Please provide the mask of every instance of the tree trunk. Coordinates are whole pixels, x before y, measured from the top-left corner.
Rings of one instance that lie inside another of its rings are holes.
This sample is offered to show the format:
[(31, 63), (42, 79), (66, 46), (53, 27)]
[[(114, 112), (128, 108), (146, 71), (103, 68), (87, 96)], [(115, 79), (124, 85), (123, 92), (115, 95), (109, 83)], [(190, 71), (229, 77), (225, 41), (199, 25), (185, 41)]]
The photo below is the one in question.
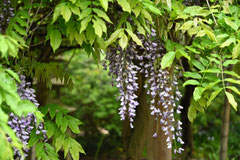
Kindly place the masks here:
[[(171, 160), (172, 158), (172, 150), (167, 148), (167, 143), (166, 141), (167, 137), (165, 134), (162, 130), (162, 126), (160, 125), (159, 121), (155, 121), (153, 116), (150, 113), (150, 109), (148, 109), (148, 119), (147, 138), (147, 160)], [(158, 128), (157, 133), (157, 137), (155, 138), (153, 138), (153, 133), (155, 133), (156, 132), (156, 128)], [(162, 105), (161, 108), (162, 109), (163, 109)], [(171, 137), (171, 133), (169, 136)], [(156, 126), (159, 125), (158, 127)]]
[[(221, 145), (220, 156), (220, 160), (226, 160), (227, 156), (228, 144), (229, 126), (230, 112), (230, 104), (226, 96), (225, 97), (224, 107), (222, 121), (221, 138)], [(230, 92), (229, 90), (228, 92)]]
[(168, 149), (167, 147), (166, 138), (167, 138), (161, 128), (161, 126), (158, 127), (158, 131), (157, 132), (158, 136), (154, 139), (153, 135), (156, 131), (156, 123), (159, 123), (158, 125), (160, 125), (160, 123), (155, 121), (153, 116), (150, 114), (151, 112), (150, 108), (149, 108), (147, 92), (143, 85), (144, 80), (141, 80), (145, 77), (141, 75), (140, 77), (139, 75), (139, 93), (137, 94), (139, 98), (139, 105), (137, 108), (136, 116), (134, 120), (134, 128), (132, 129), (130, 128), (128, 120), (125, 120), (123, 126), (123, 140), (124, 146), (127, 156), (127, 160), (140, 160), (143, 158), (143, 154), (145, 147), (147, 151), (147, 160), (171, 160), (172, 158), (172, 150)]
[(184, 95), (181, 101), (181, 106), (183, 106), (183, 109), (181, 113), (181, 120), (183, 124), (182, 126), (183, 130), (183, 139), (184, 143), (183, 147), (185, 151), (183, 155), (183, 159), (187, 160), (192, 157), (193, 151), (193, 140), (192, 125), (188, 118), (188, 109), (190, 105), (191, 99), (191, 98), (193, 94), (194, 87), (192, 86), (186, 86)]

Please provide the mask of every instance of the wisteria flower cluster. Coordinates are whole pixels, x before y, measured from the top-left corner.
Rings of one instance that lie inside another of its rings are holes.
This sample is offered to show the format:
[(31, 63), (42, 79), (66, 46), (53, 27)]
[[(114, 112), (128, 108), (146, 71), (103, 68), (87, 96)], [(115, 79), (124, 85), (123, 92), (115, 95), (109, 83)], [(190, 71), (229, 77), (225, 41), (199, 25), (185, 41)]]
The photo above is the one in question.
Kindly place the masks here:
[(11, 7), (11, 0), (2, 0), (0, 3), (0, 33), (1, 33), (6, 29), (8, 24), (10, 21), (10, 20), (14, 15), (14, 9), (15, 8)]
[[(177, 78), (174, 76), (171, 78), (168, 70), (161, 70), (160, 61), (165, 51), (163, 46), (159, 40), (156, 40), (156, 30), (151, 29), (152, 33), (146, 36), (146, 37), (139, 35), (138, 36), (141, 40), (144, 46), (144, 47), (135, 46), (137, 45), (130, 41), (129, 47), (123, 52), (120, 47), (115, 48), (111, 48), (109, 52), (107, 52), (104, 64), (105, 69), (109, 68), (109, 75), (111, 75), (120, 93), (119, 99), (121, 103), (121, 105), (119, 112), (122, 121), (129, 117), (131, 129), (133, 126), (133, 121), (136, 114), (136, 109), (139, 104), (137, 98), (136, 92), (139, 87), (137, 81), (138, 77), (137, 74), (142, 73), (145, 77), (147, 79), (144, 86), (147, 90), (147, 94), (149, 95), (150, 99), (150, 106), (151, 114), (157, 122), (161, 127), (167, 137), (166, 141), (168, 149), (172, 149), (172, 141), (182, 144), (184, 143), (181, 137), (182, 135), (181, 121), (175, 119), (175, 114), (180, 114), (182, 107), (176, 103), (182, 98), (181, 92), (178, 89)], [(174, 153), (180, 153), (184, 150), (175, 146)], [(157, 132), (153, 133), (153, 137), (157, 137)]]
[[(35, 129), (36, 127), (36, 133), (37, 135), (42, 134), (47, 141), (46, 132), (47, 131), (43, 130), (43, 123), (41, 122), (37, 126), (37, 120), (34, 114), (32, 113), (30, 113), (26, 116), (19, 117), (13, 113), (10, 113), (9, 117), (9, 121), (8, 124), (13, 130), (16, 134), (16, 135), (20, 140), (24, 146), (24, 157), (28, 156), (27, 155), (28, 150), (26, 146), (27, 145), (29, 140), (29, 136), (34, 127)], [(20, 78), (21, 82), (18, 86), (18, 93), (22, 100), (28, 100), (35, 104), (36, 107), (40, 106), (36, 99), (35, 90), (31, 88), (31, 84), (30, 82), (26, 82), (25, 77), (26, 76), (21, 75)], [(23, 158), (20, 153), (18, 149), (14, 148), (14, 153), (15, 157), (22, 158)], [(11, 140), (9, 136), (9, 140), (11, 143)]]

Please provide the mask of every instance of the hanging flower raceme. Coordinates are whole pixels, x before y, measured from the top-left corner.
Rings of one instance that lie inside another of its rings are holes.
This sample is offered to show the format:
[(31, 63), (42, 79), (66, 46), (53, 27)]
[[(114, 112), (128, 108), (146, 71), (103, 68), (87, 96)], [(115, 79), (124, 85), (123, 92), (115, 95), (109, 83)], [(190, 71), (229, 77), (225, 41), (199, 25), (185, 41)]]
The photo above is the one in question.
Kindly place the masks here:
[[(28, 156), (27, 155), (28, 150), (26, 146), (28, 145), (29, 137), (33, 128), (36, 128), (36, 135), (43, 134), (44, 137), (47, 141), (46, 132), (47, 131), (43, 130), (43, 125), (41, 121), (40, 124), (37, 125), (37, 120), (34, 114), (33, 113), (29, 113), (28, 115), (24, 117), (25, 116), (20, 117), (16, 115), (13, 114), (15, 113), (10, 113), (9, 118), (9, 120), (8, 124), (13, 130), (16, 134), (16, 135), (20, 140), (22, 143), (24, 147), (24, 157)], [(18, 93), (21, 99), (24, 100), (28, 100), (32, 102), (37, 108), (39, 105), (39, 104), (36, 99), (35, 90), (30, 87), (31, 85), (31, 83), (30, 82), (26, 82), (25, 77), (26, 76), (21, 75), (20, 78), (21, 82), (18, 86)], [(18, 149), (14, 148), (14, 153), (16, 157), (23, 158), (20, 153)], [(9, 136), (9, 140), (11, 143), (11, 140)]]
[[(170, 77), (169, 70), (162, 70), (160, 64), (161, 59), (165, 50), (163, 46), (160, 41), (156, 40), (156, 30), (151, 29), (152, 33), (146, 37), (138, 35), (141, 40), (144, 47), (138, 47), (135, 43), (131, 42), (126, 50), (122, 51), (120, 47), (115, 48), (111, 48), (109, 52), (107, 52), (106, 56), (106, 60), (104, 64), (105, 69), (109, 68), (109, 75), (111, 75), (120, 93), (119, 99), (121, 103), (121, 105), (119, 113), (122, 121), (129, 117), (131, 129), (133, 126), (133, 121), (136, 114), (136, 109), (139, 104), (137, 98), (136, 92), (139, 87), (137, 81), (138, 78), (137, 75), (139, 73), (143, 74), (147, 80), (145, 82), (144, 89), (145, 87), (150, 98), (150, 106), (151, 114), (159, 125), (167, 137), (166, 140), (168, 149), (172, 149), (174, 146), (174, 153), (181, 153), (183, 149), (177, 147), (177, 143), (184, 144), (181, 138), (182, 134), (181, 121), (175, 119), (175, 115), (180, 114), (181, 112), (182, 106), (178, 105), (179, 101), (182, 96), (178, 89), (176, 76)], [(153, 137), (157, 137), (157, 130), (153, 135)], [(172, 146), (174, 140), (176, 145)]]

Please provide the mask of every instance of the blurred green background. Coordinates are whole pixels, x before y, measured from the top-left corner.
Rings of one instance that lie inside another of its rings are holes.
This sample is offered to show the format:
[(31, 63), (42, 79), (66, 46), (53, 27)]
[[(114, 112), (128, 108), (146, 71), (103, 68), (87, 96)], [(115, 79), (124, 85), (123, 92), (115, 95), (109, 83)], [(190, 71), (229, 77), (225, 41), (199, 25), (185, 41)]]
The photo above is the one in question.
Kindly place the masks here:
[[(86, 156), (82, 155), (82, 159), (87, 160), (117, 160), (124, 159), (123, 146), (121, 137), (122, 123), (118, 114), (118, 109), (120, 104), (117, 100), (118, 91), (116, 87), (112, 86), (112, 82), (111, 78), (101, 65), (100, 61), (97, 65), (95, 60), (88, 57), (86, 53), (82, 50), (77, 50), (72, 58), (71, 56), (73, 51), (66, 52), (60, 59), (67, 60), (71, 59), (71, 62), (66, 66), (66, 70), (72, 77), (74, 82), (74, 86), (72, 90), (69, 89), (60, 85), (53, 85), (53, 89), (50, 94), (49, 103), (54, 102), (66, 107), (70, 110), (72, 115), (80, 119), (84, 124), (81, 128), (81, 133), (75, 137), (82, 145), (87, 155)], [(221, 121), (224, 95), (219, 95), (208, 109), (203, 113), (198, 112), (197, 117), (192, 125), (193, 130), (194, 150), (194, 159), (212, 160), (219, 159), (221, 129)], [(228, 157), (232, 160), (240, 160), (240, 111), (236, 112), (231, 108), (231, 115), (229, 137), (229, 144)], [(240, 103), (240, 97), (236, 100)], [(178, 159), (176, 155), (173, 158)], [(183, 90), (181, 86), (179, 90)]]

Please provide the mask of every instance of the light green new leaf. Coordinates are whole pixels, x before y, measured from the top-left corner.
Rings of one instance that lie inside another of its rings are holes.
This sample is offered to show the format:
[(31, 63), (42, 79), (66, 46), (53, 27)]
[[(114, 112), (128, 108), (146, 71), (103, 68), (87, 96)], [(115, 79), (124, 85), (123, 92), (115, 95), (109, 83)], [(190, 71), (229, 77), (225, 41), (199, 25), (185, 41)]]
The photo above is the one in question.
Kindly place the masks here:
[(62, 37), (60, 31), (55, 29), (53, 30), (51, 30), (50, 33), (50, 43), (52, 47), (54, 52), (60, 47), (62, 41)]
[(101, 5), (104, 9), (106, 12), (108, 9), (108, 0), (100, 0)]
[(107, 33), (107, 28), (105, 23), (102, 19), (95, 15), (94, 16), (94, 17), (97, 21), (101, 27), (103, 32), (106, 33)]
[(2, 36), (0, 36), (0, 51), (2, 55), (0, 56), (5, 57), (7, 57), (8, 48), (9, 48), (7, 43), (6, 42), (5, 38)]
[(128, 42), (128, 38), (124, 33), (123, 31), (121, 34), (121, 37), (119, 41), (119, 44), (121, 47), (123, 51), (127, 46)]
[(197, 79), (201, 79), (202, 78), (200, 74), (196, 72), (184, 72), (183, 76), (184, 74), (184, 76), (189, 78), (189, 77)]
[(144, 17), (152, 24), (153, 22), (152, 18), (148, 11), (145, 10), (147, 9), (142, 9), (141, 12)]
[(222, 88), (219, 89), (211, 93), (211, 95), (207, 103), (207, 105), (208, 107), (211, 103), (214, 98), (215, 100), (215, 97), (224, 89)]
[(53, 22), (55, 22), (60, 15), (61, 13), (61, 8), (65, 5), (67, 4), (65, 3), (60, 3), (55, 7), (53, 15)]
[(234, 46), (232, 54), (232, 58), (234, 59), (238, 57), (240, 52), (240, 43), (238, 43), (238, 44)]
[(89, 18), (89, 16), (92, 12), (92, 8), (87, 8), (85, 9), (84, 9), (80, 15), (79, 20), (81, 20), (86, 17), (88, 16)]
[(137, 45), (143, 46), (142, 43), (142, 41), (138, 38), (136, 34), (134, 34), (131, 30), (127, 29), (125, 29), (128, 33), (130, 37), (131, 37), (134, 42), (136, 42)]
[(231, 37), (221, 44), (220, 47), (223, 48), (228, 46), (232, 44), (233, 42), (234, 44), (236, 40), (235, 36), (231, 36)]
[(186, 22), (179, 28), (182, 30), (187, 30), (191, 28), (194, 24), (195, 23), (191, 20), (190, 20)]
[(82, 32), (83, 31), (87, 28), (89, 22), (91, 21), (92, 15), (90, 15), (88, 16), (81, 21), (81, 24), (80, 35)]
[(227, 67), (228, 66), (231, 64), (232, 65), (236, 64), (236, 63), (240, 61), (236, 59), (233, 60), (226, 60), (223, 64), (223, 66)]
[(187, 85), (199, 85), (200, 83), (196, 80), (188, 80), (183, 84), (183, 88), (184, 87)]
[(240, 80), (236, 80), (232, 78), (225, 78), (224, 80), (231, 83), (239, 84), (240, 86)]
[(153, 13), (157, 15), (161, 15), (160, 9), (155, 6), (155, 4), (143, 3), (143, 5), (147, 8)]
[(201, 97), (204, 90), (205, 89), (201, 87), (197, 87), (194, 89), (193, 96), (195, 101), (198, 101)]
[(227, 18), (224, 18), (225, 21), (227, 25), (234, 29), (236, 32), (238, 29), (238, 25), (230, 20), (230, 19), (226, 17)]
[(64, 156), (65, 159), (67, 154), (68, 153), (71, 146), (69, 138), (66, 138), (63, 144)]
[(83, 33), (79, 34), (75, 34), (75, 39), (80, 46), (81, 46), (83, 42), (86, 38), (85, 39), (85, 34)]
[(174, 59), (176, 54), (174, 51), (171, 51), (169, 52), (163, 56), (163, 57), (161, 61), (161, 69), (164, 69), (172, 65)]
[(68, 22), (70, 20), (72, 13), (70, 9), (67, 5), (64, 5), (61, 9), (61, 14), (65, 20), (65, 22)]
[(93, 23), (93, 27), (95, 31), (95, 34), (99, 36), (100, 38), (102, 35), (102, 28), (100, 24), (95, 20), (92, 20)]
[(99, 9), (95, 8), (93, 10), (97, 15), (105, 20), (110, 23), (112, 23), (110, 19), (107, 15), (106, 13)]
[(236, 111), (237, 111), (237, 105), (238, 105), (234, 98), (234, 97), (231, 93), (227, 92), (225, 92), (225, 93), (227, 97), (229, 102)]
[(8, 73), (9, 74), (16, 80), (20, 83), (20, 80), (18, 74), (9, 69), (5, 69), (6, 73), (7, 71)]
[(27, 100), (23, 100), (19, 102), (17, 108), (16, 107), (17, 115), (21, 116), (22, 114), (27, 115), (28, 113), (32, 113), (36, 111), (37, 108), (36, 107), (33, 103)]
[(74, 14), (79, 16), (80, 18), (81, 13), (80, 15), (80, 11), (79, 8), (75, 5), (72, 4), (69, 6), (71, 10)]
[(122, 7), (123, 11), (125, 11), (131, 13), (131, 9), (130, 5), (127, 0), (117, 0), (118, 4)]
[(239, 89), (234, 86), (227, 86), (226, 88), (230, 89), (239, 95), (240, 95), (240, 91), (238, 90)]
[(65, 139), (65, 135), (62, 133), (58, 134), (58, 136), (56, 138), (55, 142), (55, 146), (57, 153), (59, 151), (63, 144)]
[(125, 30), (121, 28), (119, 29), (118, 29), (112, 33), (108, 40), (107, 39), (106, 46), (108, 46), (114, 42), (119, 36), (120, 33), (124, 31)]

